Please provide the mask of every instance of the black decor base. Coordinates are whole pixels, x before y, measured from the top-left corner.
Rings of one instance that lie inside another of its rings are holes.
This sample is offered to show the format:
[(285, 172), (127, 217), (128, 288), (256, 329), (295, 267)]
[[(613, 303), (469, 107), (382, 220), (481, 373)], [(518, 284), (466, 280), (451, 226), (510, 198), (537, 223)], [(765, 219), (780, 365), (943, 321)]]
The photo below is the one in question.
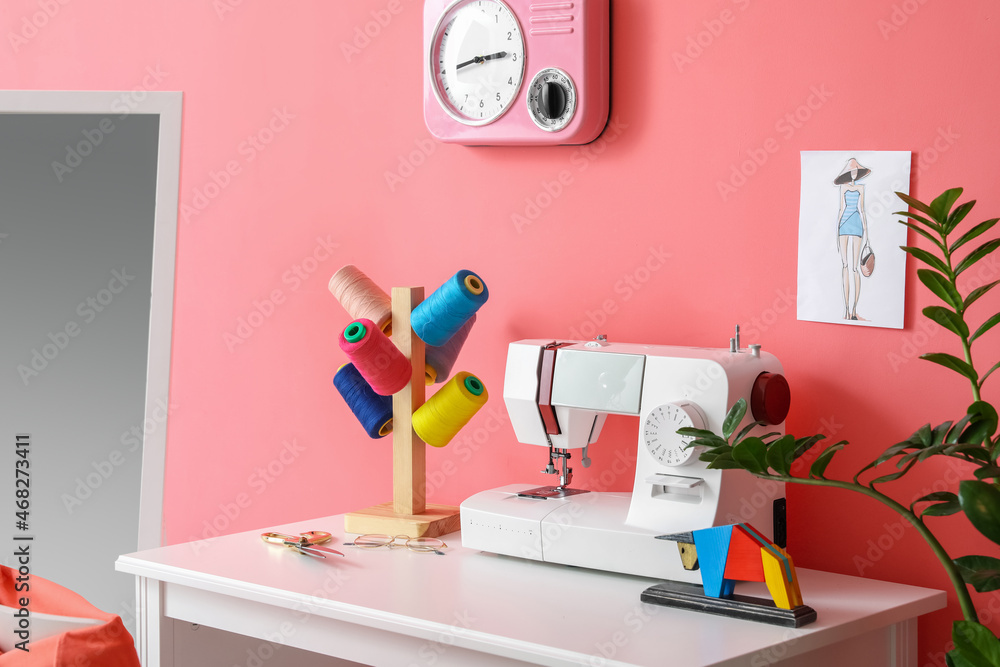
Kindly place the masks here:
[(642, 602), (759, 622), (786, 627), (797, 628), (813, 622), (818, 618), (815, 610), (805, 605), (798, 606), (790, 610), (782, 609), (775, 606), (773, 600), (734, 594), (731, 599), (726, 599), (707, 597), (700, 585), (680, 582), (665, 582), (646, 589), (641, 595)]

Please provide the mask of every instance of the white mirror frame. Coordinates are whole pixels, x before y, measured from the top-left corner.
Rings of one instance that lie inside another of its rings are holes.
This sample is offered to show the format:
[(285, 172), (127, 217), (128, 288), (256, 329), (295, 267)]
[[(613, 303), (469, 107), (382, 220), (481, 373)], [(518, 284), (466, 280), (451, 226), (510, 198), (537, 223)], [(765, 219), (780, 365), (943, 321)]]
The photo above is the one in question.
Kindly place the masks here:
[(85, 91), (7, 91), (0, 91), (0, 114), (92, 114), (114, 116), (137, 114), (155, 114), (159, 116), (149, 337), (147, 364), (144, 425), (152, 422), (157, 428), (144, 428), (139, 515), (138, 548), (142, 550), (162, 546), (165, 454), (169, 421), (163, 413), (165, 403), (169, 414), (169, 389), (178, 208), (182, 109), (182, 93), (137, 91), (125, 92)]

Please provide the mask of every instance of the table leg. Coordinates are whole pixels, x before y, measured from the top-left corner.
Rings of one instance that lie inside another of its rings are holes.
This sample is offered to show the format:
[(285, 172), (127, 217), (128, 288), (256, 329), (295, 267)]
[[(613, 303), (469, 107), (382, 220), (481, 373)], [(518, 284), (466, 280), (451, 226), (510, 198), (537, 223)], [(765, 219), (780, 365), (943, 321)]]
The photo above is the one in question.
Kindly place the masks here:
[(137, 647), (141, 663), (145, 667), (174, 667), (173, 650), (173, 620), (163, 615), (163, 585), (159, 580), (136, 576), (136, 615)]

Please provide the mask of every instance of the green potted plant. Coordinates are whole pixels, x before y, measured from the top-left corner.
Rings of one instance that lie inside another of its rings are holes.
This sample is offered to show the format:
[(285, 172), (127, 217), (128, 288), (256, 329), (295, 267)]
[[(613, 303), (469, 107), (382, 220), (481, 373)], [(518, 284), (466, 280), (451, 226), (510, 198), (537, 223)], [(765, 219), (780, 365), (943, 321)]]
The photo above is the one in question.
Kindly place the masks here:
[[(1000, 559), (982, 555), (966, 555), (953, 559), (931, 530), (926, 519), (962, 513), (977, 530), (1000, 546), (1000, 440), (995, 439), (998, 422), (997, 410), (982, 398), (982, 386), (1000, 366), (1000, 360), (982, 372), (973, 359), (973, 344), (1000, 322), (1000, 312), (991, 314), (974, 331), (967, 317), (969, 309), (1000, 282), (996, 281), (961, 294), (958, 287), (959, 277), (1000, 247), (1000, 238), (968, 246), (997, 223), (997, 217), (977, 224), (955, 238), (957, 231), (975, 204), (974, 200), (955, 206), (962, 188), (948, 189), (928, 205), (902, 193), (895, 193), (913, 210), (896, 213), (908, 219), (899, 221), (932, 243), (932, 251), (910, 246), (901, 248), (924, 265), (918, 271), (919, 280), (944, 304), (925, 307), (922, 313), (958, 337), (964, 358), (943, 352), (925, 354), (920, 357), (959, 374), (968, 380), (973, 397), (964, 417), (934, 426), (926, 423), (904, 441), (892, 445), (848, 480), (832, 479), (826, 473), (832, 458), (849, 443), (842, 441), (826, 446), (805, 469), (792, 465), (826, 437), (821, 434), (798, 438), (790, 434), (749, 435), (759, 421), (738, 430), (748, 408), (743, 398), (731, 408), (725, 420), (722, 435), (700, 429), (680, 429), (681, 434), (694, 437), (688, 447), (706, 447), (700, 458), (712, 468), (736, 468), (773, 481), (840, 488), (877, 500), (909, 521), (917, 530), (943, 566), (954, 588), (964, 617), (953, 624), (954, 649), (947, 654), (947, 662), (954, 667), (1000, 667), (1000, 639), (980, 623), (968, 586), (981, 593), (1000, 589)], [(975, 465), (974, 478), (961, 481), (957, 492), (947, 491), (928, 494), (906, 506), (882, 491), (882, 485), (901, 478), (920, 462), (944, 455)]]

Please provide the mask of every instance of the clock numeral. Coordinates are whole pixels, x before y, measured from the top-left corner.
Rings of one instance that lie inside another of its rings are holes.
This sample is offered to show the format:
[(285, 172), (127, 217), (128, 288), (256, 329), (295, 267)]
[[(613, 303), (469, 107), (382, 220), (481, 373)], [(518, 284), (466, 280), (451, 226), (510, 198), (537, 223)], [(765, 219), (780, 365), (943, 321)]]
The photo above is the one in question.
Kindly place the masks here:
[(509, 85), (513, 85), (512, 77), (509, 77), (508, 82)]
[(512, 32), (509, 31), (508, 34), (507, 41), (512, 41)]
[(499, 102), (501, 100), (501, 96), (500, 93), (497, 93), (496, 98), (497, 101)]
[(479, 104), (480, 108), (483, 108), (484, 106), (484, 102), (482, 99)]

